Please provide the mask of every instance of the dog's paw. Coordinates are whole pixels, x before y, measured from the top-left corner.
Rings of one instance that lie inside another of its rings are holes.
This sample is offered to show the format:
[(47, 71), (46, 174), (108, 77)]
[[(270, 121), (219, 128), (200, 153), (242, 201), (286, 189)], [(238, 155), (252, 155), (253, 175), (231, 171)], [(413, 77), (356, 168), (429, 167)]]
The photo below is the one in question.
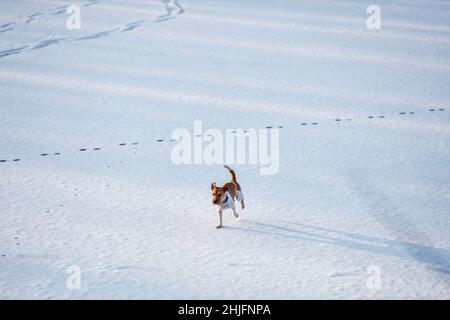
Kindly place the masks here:
[(216, 225), (217, 230), (218, 229), (222, 228), (222, 225)]
[(234, 215), (235, 219), (238, 220), (239, 220), (239, 216), (240, 218), (239, 214)]

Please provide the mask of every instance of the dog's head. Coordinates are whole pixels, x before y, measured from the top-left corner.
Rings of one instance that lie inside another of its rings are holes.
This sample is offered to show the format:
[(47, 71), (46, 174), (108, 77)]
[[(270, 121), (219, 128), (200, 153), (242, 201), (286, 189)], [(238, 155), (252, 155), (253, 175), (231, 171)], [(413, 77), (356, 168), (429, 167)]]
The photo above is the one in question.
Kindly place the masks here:
[(218, 187), (214, 181), (211, 185), (212, 199), (212, 203), (215, 205), (217, 205), (221, 203), (225, 198), (227, 190), (226, 187)]

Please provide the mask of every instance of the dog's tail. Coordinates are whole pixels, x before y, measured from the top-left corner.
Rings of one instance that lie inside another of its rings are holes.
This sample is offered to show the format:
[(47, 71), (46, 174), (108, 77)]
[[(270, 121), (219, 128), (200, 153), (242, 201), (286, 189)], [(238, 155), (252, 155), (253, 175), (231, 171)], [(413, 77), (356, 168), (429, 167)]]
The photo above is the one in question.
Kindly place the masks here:
[(231, 177), (231, 178), (233, 182), (237, 182), (236, 178), (236, 174), (235, 174), (234, 170), (232, 170), (229, 166), (225, 165), (224, 167), (229, 170)]

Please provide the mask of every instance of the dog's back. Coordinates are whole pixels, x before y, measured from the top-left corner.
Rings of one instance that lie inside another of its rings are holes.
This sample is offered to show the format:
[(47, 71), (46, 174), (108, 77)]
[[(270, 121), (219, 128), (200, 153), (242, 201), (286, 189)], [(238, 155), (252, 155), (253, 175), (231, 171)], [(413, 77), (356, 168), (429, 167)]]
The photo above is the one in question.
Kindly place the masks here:
[(231, 177), (231, 182), (228, 182), (223, 185), (224, 188), (225, 186), (228, 191), (229, 191), (233, 198), (242, 203), (241, 204), (242, 209), (244, 209), (245, 205), (243, 200), (243, 196), (240, 185), (237, 181), (236, 175), (234, 170), (229, 167), (230, 166), (225, 165), (224, 167), (229, 170)]
[(231, 183), (229, 182), (225, 183), (224, 186), (227, 185), (234, 184), (236, 188), (237, 191), (241, 191), (241, 189), (239, 183), (237, 181), (235, 171), (228, 166), (226, 164), (224, 167), (229, 170), (231, 177)]

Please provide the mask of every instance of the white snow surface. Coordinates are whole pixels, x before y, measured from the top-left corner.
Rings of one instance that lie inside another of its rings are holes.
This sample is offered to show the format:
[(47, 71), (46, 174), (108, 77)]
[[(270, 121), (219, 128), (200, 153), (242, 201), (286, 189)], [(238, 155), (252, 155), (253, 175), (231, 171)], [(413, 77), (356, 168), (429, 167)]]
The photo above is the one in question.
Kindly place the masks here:
[[(379, 1), (382, 22), (380, 31), (366, 28), (368, 0), (267, 0), (91, 1), (1, 0), (0, 5), (0, 161), (0, 196), (0, 299), (10, 299), (342, 299), (450, 299), (450, 1), (409, 0)], [(171, 160), (171, 132), (178, 127), (193, 130), (194, 120), (201, 120), (205, 129), (280, 127), (280, 169), (278, 175), (261, 175), (257, 165), (233, 165), (247, 200), (239, 221), (228, 210), (224, 214), (224, 229), (215, 229), (216, 215), (210, 194), (210, 183), (228, 181), (228, 172), (220, 165), (175, 165)], [(66, 29), (67, 6), (75, 3), (81, 7), (81, 29)], [(69, 267), (75, 265), (81, 269), (81, 287), (74, 290), (67, 286)], [(370, 265), (380, 269), (380, 288), (368, 286)]]

